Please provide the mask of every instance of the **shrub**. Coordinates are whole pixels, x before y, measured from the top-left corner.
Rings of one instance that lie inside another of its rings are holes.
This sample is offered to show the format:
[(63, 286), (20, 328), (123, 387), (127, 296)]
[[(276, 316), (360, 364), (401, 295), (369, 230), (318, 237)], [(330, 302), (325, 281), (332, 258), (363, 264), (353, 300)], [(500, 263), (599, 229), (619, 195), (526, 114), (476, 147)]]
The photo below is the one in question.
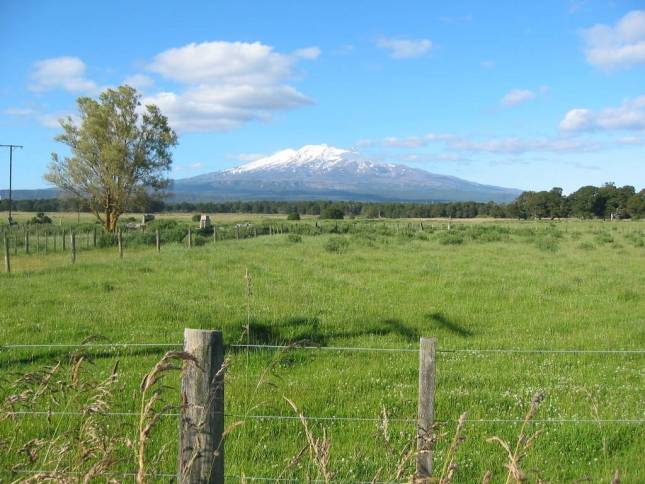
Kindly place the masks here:
[(451, 232), (440, 232), (438, 238), (439, 243), (443, 245), (459, 245), (464, 243), (464, 239), (463, 235), (457, 233)]
[(300, 213), (294, 212), (290, 213), (289, 213), (287, 217), (287, 220), (300, 220), (301, 218), (299, 214)]
[(321, 211), (320, 218), (323, 219), (343, 219), (344, 217), (344, 212), (340, 208), (334, 207), (326, 207)]
[(346, 238), (342, 237), (331, 237), (324, 243), (324, 249), (329, 252), (334, 253), (345, 253), (349, 246), (349, 242)]
[(193, 223), (194, 222), (199, 222), (201, 218), (201, 214), (194, 214), (191, 219)]
[(298, 243), (302, 242), (302, 238), (300, 235), (292, 233), (289, 233), (287, 237), (288, 241), (294, 243)]
[(46, 215), (42, 212), (38, 212), (36, 216), (31, 219), (31, 223), (34, 224), (51, 224), (52, 222), (51, 218)]

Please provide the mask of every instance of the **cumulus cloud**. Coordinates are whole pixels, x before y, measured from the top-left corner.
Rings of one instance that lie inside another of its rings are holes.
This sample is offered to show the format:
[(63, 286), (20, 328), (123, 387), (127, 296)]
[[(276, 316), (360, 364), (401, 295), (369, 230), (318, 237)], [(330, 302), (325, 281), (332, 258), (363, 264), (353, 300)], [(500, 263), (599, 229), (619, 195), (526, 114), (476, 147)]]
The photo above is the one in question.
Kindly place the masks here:
[(619, 68), (626, 68), (638, 64), (645, 64), (645, 10), (634, 10), (625, 15), (614, 25), (598, 24), (581, 32), (585, 45), (585, 54), (588, 62), (597, 67), (609, 70)]
[(95, 83), (85, 77), (86, 65), (79, 57), (58, 57), (43, 60), (36, 62), (33, 67), (29, 87), (31, 90), (39, 92), (57, 89), (63, 89), (69, 92), (76, 93), (89, 92), (94, 91), (97, 87)]
[(645, 130), (645, 96), (641, 96), (636, 98), (624, 101), (620, 106), (607, 108), (600, 111), (596, 111), (584, 108), (576, 108), (567, 112), (560, 123), (560, 129), (567, 131), (621, 130)]
[(123, 82), (128, 85), (140, 91), (144, 90), (153, 86), (154, 84), (154, 80), (148, 76), (141, 74), (137, 74), (126, 77)]
[(403, 59), (419, 57), (428, 52), (432, 46), (432, 42), (428, 39), (409, 39), (391, 38), (383, 37), (377, 41), (377, 47), (390, 51), (390, 56), (395, 59)]
[(525, 102), (534, 99), (536, 95), (533, 91), (525, 89), (513, 89), (506, 94), (502, 99), (502, 104), (506, 106), (514, 106)]
[(157, 55), (149, 66), (149, 70), (167, 79), (180, 83), (182, 87), (178, 92), (164, 91), (145, 97), (142, 102), (157, 104), (173, 126), (180, 131), (224, 131), (234, 129), (250, 121), (269, 121), (276, 112), (309, 105), (313, 102), (288, 83), (293, 76), (294, 66), (298, 61), (317, 58), (320, 54), (319, 47), (309, 47), (297, 50), (290, 54), (278, 53), (270, 46), (261, 43), (227, 42), (218, 42), (192, 43), (182, 47), (167, 50)]
[(532, 138), (510, 137), (481, 139), (469, 138), (453, 134), (429, 133), (423, 136), (402, 138), (388, 137), (383, 140), (383, 144), (388, 147), (411, 148), (418, 148), (434, 143), (442, 143), (447, 151), (446, 156), (450, 153), (481, 153), (504, 154), (522, 154), (530, 152), (580, 152), (593, 151), (599, 148), (597, 144), (585, 139), (570, 137), (552, 137)]

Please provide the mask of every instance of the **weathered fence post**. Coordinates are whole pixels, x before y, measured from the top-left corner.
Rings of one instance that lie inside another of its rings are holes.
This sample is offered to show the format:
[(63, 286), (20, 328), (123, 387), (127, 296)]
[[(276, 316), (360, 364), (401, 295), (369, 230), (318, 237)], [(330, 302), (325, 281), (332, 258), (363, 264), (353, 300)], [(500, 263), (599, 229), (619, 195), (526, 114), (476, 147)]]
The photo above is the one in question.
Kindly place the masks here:
[(184, 364), (181, 385), (182, 404), (180, 412), (180, 428), (178, 484), (224, 484), (224, 447), (223, 443), (224, 421), (224, 373), (223, 369), (224, 357), (223, 336), (221, 331), (185, 329), (184, 336), (184, 351), (193, 355), (197, 360), (197, 364)]
[(93, 230), (93, 247), (96, 248), (97, 244), (97, 231), (95, 227)]
[(64, 229), (62, 232), (62, 248), (63, 252), (66, 251), (66, 232)]
[(9, 240), (6, 233), (5, 233), (3, 239), (4, 237), (4, 258), (5, 272), (10, 273), (11, 271), (10, 259), (9, 246)]
[(160, 252), (161, 243), (160, 240), (160, 232), (158, 227), (155, 232), (155, 239), (157, 252)]
[(188, 228), (187, 241), (188, 248), (191, 248), (192, 246), (192, 233), (190, 225)]
[(46, 230), (44, 234), (45, 239), (44, 252), (46, 255), (48, 252), (48, 231)]
[(70, 233), (71, 257), (71, 263), (74, 264), (76, 260), (76, 239), (75, 234), (72, 230)]
[(217, 228), (214, 224), (213, 229), (213, 241), (214, 243), (217, 242)]
[(117, 241), (119, 257), (122, 258), (123, 258), (123, 251), (122, 234), (120, 229), (118, 230), (117, 231)]
[(26, 254), (29, 254), (29, 234), (27, 230), (25, 228), (24, 239), (24, 249)]
[(418, 407), (417, 430), (417, 442), (416, 477), (422, 479), (427, 479), (431, 477), (432, 473), (432, 460), (433, 456), (432, 449), (433, 444), (432, 440), (434, 419), (435, 370), (435, 339), (422, 337), (420, 341), (419, 364), (419, 388)]

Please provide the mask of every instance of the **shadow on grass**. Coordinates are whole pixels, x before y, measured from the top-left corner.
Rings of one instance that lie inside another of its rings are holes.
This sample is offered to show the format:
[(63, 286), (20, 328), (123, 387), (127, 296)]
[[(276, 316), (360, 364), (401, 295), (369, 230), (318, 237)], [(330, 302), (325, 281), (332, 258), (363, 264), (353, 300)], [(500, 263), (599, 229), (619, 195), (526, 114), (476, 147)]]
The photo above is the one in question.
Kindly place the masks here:
[[(136, 349), (122, 348), (115, 347), (114, 349), (99, 348), (99, 349), (89, 347), (85, 348), (80, 347), (72, 349), (61, 349), (45, 351), (39, 351), (35, 354), (34, 350), (21, 349), (17, 350), (9, 349), (2, 349), (0, 346), (0, 369), (3, 369), (18, 365), (24, 365), (40, 363), (51, 364), (55, 364), (55, 362), (68, 362), (73, 360), (75, 356), (83, 356), (89, 361), (109, 358), (116, 359), (131, 357), (150, 356), (162, 356), (168, 351), (181, 348), (159, 347), (149, 347)], [(14, 358), (11, 357), (12, 353), (21, 355)]]
[(472, 331), (447, 317), (440, 311), (434, 311), (436, 312), (429, 313), (425, 315), (426, 319), (433, 325), (449, 331), (459, 336), (464, 337), (469, 337), (473, 335)]
[[(362, 328), (360, 330), (353, 329), (345, 331), (322, 329), (319, 318), (295, 317), (276, 322), (267, 322), (252, 320), (249, 324), (249, 337), (238, 337), (240, 344), (265, 345), (288, 345), (292, 344), (318, 346), (330, 346), (330, 342), (340, 340), (368, 336), (382, 336), (395, 335), (408, 342), (415, 342), (419, 340), (419, 332), (415, 329), (408, 326), (398, 319), (388, 318), (375, 323), (355, 323)], [(230, 348), (234, 351), (243, 348)]]

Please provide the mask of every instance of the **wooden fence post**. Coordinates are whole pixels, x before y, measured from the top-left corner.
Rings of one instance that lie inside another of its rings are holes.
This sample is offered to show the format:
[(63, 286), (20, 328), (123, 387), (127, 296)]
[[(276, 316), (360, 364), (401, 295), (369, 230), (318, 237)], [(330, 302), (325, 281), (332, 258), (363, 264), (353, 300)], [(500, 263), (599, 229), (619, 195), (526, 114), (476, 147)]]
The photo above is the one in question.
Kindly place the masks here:
[(217, 241), (217, 228), (214, 224), (213, 229), (213, 242), (216, 243)]
[(117, 241), (119, 257), (122, 258), (123, 258), (123, 253), (122, 234), (120, 229), (118, 230), (117, 231)]
[(192, 246), (192, 233), (190, 225), (188, 228), (187, 240), (188, 248), (191, 248)]
[(433, 456), (432, 449), (433, 444), (432, 441), (434, 418), (435, 370), (435, 339), (422, 337), (420, 341), (419, 364), (419, 386), (417, 432), (417, 447), (416, 470), (416, 477), (425, 481), (431, 477), (432, 473), (432, 460)]
[(66, 232), (64, 229), (62, 232), (62, 247), (63, 253), (66, 249)]
[(24, 239), (24, 245), (25, 253), (28, 254), (29, 254), (29, 234), (27, 230), (25, 228)]
[(48, 233), (47, 229), (44, 234), (45, 239), (44, 252), (46, 255), (48, 252)]
[(161, 243), (160, 238), (160, 232), (158, 227), (155, 232), (155, 236), (156, 246), (157, 252), (160, 252)]
[(224, 372), (222, 368), (224, 361), (223, 335), (221, 331), (185, 329), (184, 336), (184, 351), (193, 355), (197, 360), (197, 364), (184, 364), (181, 385), (182, 404), (180, 412), (180, 426), (178, 484), (224, 484), (224, 447), (223, 443), (224, 421)]
[(9, 246), (9, 240), (6, 233), (5, 233), (3, 239), (4, 237), (4, 256), (5, 272), (10, 273), (11, 271), (10, 259)]
[(71, 257), (71, 263), (74, 264), (76, 260), (76, 239), (75, 234), (72, 230), (70, 233)]
[(96, 248), (97, 244), (97, 232), (95, 227), (93, 230), (93, 247)]

